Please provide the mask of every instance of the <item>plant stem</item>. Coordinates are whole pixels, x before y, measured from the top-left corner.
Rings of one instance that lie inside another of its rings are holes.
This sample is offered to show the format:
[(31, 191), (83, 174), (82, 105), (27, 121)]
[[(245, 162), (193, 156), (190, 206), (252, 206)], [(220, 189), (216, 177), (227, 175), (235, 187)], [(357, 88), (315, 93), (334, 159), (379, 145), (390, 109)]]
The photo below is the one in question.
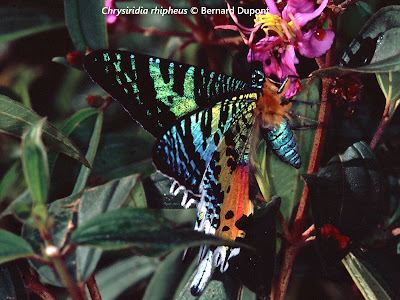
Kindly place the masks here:
[(89, 278), (87, 282), (86, 282), (90, 295), (93, 300), (102, 300), (101, 295), (93, 274), (89, 277)]
[(391, 116), (389, 115), (390, 107), (390, 99), (387, 99), (386, 102), (385, 108), (383, 113), (381, 121), (376, 132), (369, 145), (372, 150), (375, 148), (381, 137), (384, 131), (391, 119)]
[[(297, 212), (291, 233), (293, 244), (286, 245), (280, 274), (278, 280), (273, 288), (272, 299), (277, 300), (283, 300), (285, 296), (287, 289), (293, 265), (296, 256), (303, 243), (301, 243), (302, 237), (307, 216), (308, 200), (308, 187), (305, 186), (302, 194)], [(321, 103), (320, 108), (318, 122), (319, 122), (316, 131), (313, 148), (310, 159), (307, 173), (313, 173), (318, 170), (321, 157), (326, 136), (327, 123), (328, 123), (330, 111), (330, 103), (326, 101)], [(335, 46), (333, 44), (326, 54), (326, 59), (322, 66), (329, 67), (333, 65), (335, 60), (334, 53)], [(323, 78), (322, 83), (322, 88), (321, 99), (327, 99), (331, 80), (327, 78)], [(329, 30), (336, 30), (336, 17), (332, 16), (329, 20)]]
[(273, 288), (272, 292), (271, 299), (284, 299), (289, 281), (294, 261), (295, 258), (299, 249), (299, 247), (291, 244), (290, 245), (286, 245), (283, 262), (282, 262), (280, 275), (278, 280), (279, 281), (275, 283), (275, 288)]
[(281, 226), (283, 234), (283, 236), (287, 242), (291, 243), (292, 241), (292, 237), (288, 228), (285, 220), (281, 212), (279, 210), (278, 213), (278, 220)]
[(46, 253), (51, 260), (55, 269), (59, 276), (62, 282), (68, 291), (70, 295), (73, 300), (84, 300), (84, 296), (80, 292), (78, 287), (71, 275), (66, 265), (58, 248), (54, 244), (46, 247)]
[(40, 297), (41, 299), (46, 300), (57, 300), (57, 299), (40, 281), (28, 271), (26, 271), (20, 270), (20, 271), (22, 275), (25, 287), (29, 289)]
[(37, 261), (43, 264), (50, 266), (52, 266), (51, 262), (48, 260), (36, 254), (33, 255), (29, 257), (28, 258), (28, 259)]
[(381, 137), (390, 120), (389, 118), (383, 118), (380, 123), (376, 132), (369, 145), (372, 150), (375, 149), (375, 148)]

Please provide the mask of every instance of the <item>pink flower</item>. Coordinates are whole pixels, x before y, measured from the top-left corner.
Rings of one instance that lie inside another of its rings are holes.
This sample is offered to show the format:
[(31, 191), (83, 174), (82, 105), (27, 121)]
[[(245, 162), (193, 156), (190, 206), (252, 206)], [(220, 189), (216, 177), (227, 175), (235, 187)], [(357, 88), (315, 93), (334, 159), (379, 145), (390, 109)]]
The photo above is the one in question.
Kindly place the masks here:
[[(113, 24), (117, 19), (117, 15), (112, 13), (108, 13), (107, 11), (107, 23), (109, 24)], [(105, 7), (106, 7), (110, 8), (106, 11), (113, 10), (116, 8), (116, 7), (114, 3), (114, 0), (105, 0)]]
[[(297, 80), (293, 80), (298, 76), (295, 65), (299, 63), (295, 53), (295, 49), (302, 55), (309, 58), (315, 58), (324, 54), (332, 45), (334, 38), (334, 32), (315, 27), (310, 29), (305, 24), (321, 15), (329, 0), (323, 0), (320, 6), (316, 9), (314, 8), (315, 2), (312, 0), (288, 0), (281, 14), (273, 0), (264, 0), (268, 8), (267, 14), (256, 14), (254, 22), (254, 28), (249, 28), (245, 27), (239, 23), (237, 18), (233, 13), (231, 16), (236, 25), (218, 26), (216, 28), (239, 31), (244, 41), (250, 47), (247, 59), (250, 62), (256, 60), (262, 62), (264, 71), (266, 76), (275, 75), (282, 81), (288, 77), (292, 80), (284, 96), (291, 97), (296, 94), (297, 90), (296, 85)], [(265, 37), (257, 41), (254, 40), (259, 30), (264, 30)]]

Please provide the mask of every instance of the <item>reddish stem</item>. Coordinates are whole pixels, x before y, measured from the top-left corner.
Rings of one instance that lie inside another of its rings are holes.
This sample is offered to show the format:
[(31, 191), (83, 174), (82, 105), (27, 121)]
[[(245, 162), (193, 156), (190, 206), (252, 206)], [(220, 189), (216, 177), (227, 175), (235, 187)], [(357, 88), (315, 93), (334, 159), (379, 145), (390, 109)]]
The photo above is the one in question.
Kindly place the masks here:
[(48, 260), (36, 254), (33, 255), (29, 257), (28, 258), (28, 259), (37, 261), (43, 264), (50, 266), (52, 266), (52, 263)]
[(100, 293), (99, 289), (95, 280), (95, 278), (93, 274), (89, 277), (89, 278), (87, 282), (86, 283), (87, 286), (92, 300), (100, 300), (102, 299)]
[(57, 299), (40, 281), (28, 271), (20, 270), (21, 273), (23, 278), (24, 284), (26, 288), (31, 290), (34, 293), (38, 295), (41, 299), (46, 300), (57, 300)]
[(80, 281), (78, 283), (78, 288), (79, 292), (82, 297), (82, 300), (87, 300), (87, 298), (85, 288), (86, 284)]
[(283, 234), (284, 239), (289, 243), (292, 243), (292, 237), (289, 230), (285, 220), (281, 212), (279, 210), (278, 212), (278, 220), (281, 226)]
[(287, 245), (284, 254), (284, 258), (281, 267), (280, 278), (279, 276), (278, 282), (275, 282), (274, 286), (276, 287), (272, 289), (272, 292), (271, 299), (284, 299), (285, 294), (286, 292), (290, 277), (292, 268), (293, 267), (294, 259), (296, 256), (299, 249), (299, 247), (294, 245)]
[[(302, 235), (307, 217), (308, 199), (308, 187), (305, 186), (302, 194), (291, 234), (292, 240), (295, 244), (288, 245), (285, 251), (280, 275), (278, 281), (274, 287), (273, 292), (273, 299), (278, 300), (283, 300), (286, 293), (292, 269), (295, 258), (300, 247), (303, 245), (302, 240)], [(313, 173), (318, 170), (326, 135), (326, 130), (330, 112), (330, 102), (322, 102), (320, 106), (319, 116), (318, 120), (319, 124), (316, 131), (313, 148), (309, 162), (308, 173)], [(328, 67), (334, 65), (334, 51), (335, 47), (334, 43), (326, 55), (326, 59), (324, 63), (324, 67)], [(327, 99), (331, 79), (323, 78), (322, 87), (321, 99)], [(329, 29), (333, 31), (336, 27), (336, 18), (332, 17), (329, 21)], [(322, 65), (321, 61), (318, 62)]]
[(369, 145), (371, 149), (374, 149), (379, 141), (381, 137), (391, 118), (389, 115), (390, 104), (390, 100), (387, 100), (386, 103), (384, 111), (382, 117), (381, 121), (376, 132)]
[(68, 244), (63, 250), (61, 254), (63, 258), (65, 258), (69, 255), (68, 254), (74, 250), (75, 250), (76, 246), (77, 245), (72, 244)]

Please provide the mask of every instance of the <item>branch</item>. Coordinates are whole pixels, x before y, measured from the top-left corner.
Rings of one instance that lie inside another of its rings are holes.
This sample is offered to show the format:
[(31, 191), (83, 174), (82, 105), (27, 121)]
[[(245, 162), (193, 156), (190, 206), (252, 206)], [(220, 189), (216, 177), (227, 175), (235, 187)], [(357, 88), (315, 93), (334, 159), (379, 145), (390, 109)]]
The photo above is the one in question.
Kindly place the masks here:
[(292, 237), (289, 230), (285, 220), (280, 210), (278, 212), (278, 219), (281, 226), (283, 232), (283, 236), (286, 241), (290, 243), (292, 243)]
[(37, 261), (43, 264), (50, 266), (52, 266), (51, 262), (43, 257), (40, 256), (36, 254), (33, 255), (29, 257), (28, 258), (28, 259)]
[(85, 298), (84, 294), (82, 294), (74, 280), (71, 275), (60, 252), (59, 248), (53, 245), (48, 245), (45, 250), (46, 255), (51, 259), (52, 263), (62, 282), (68, 291), (68, 292), (73, 300), (84, 300)]
[[(295, 258), (302, 244), (302, 236), (307, 216), (308, 206), (308, 188), (305, 184), (291, 233), (292, 241), (295, 243), (291, 245), (287, 245), (283, 259), (281, 272), (278, 281), (273, 288), (272, 299), (279, 300), (283, 300), (285, 296), (290, 277), (291, 272)], [(316, 131), (313, 148), (309, 162), (308, 173), (313, 173), (318, 170), (321, 157), (326, 136), (327, 124), (329, 119), (330, 109), (330, 102), (321, 102), (318, 121), (319, 122)], [(335, 47), (334, 43), (327, 53), (325, 63), (317, 62), (327, 68), (334, 65), (334, 55)], [(323, 77), (321, 99), (327, 99), (328, 96), (331, 79)], [(333, 16), (329, 20), (329, 30), (335, 30), (337, 17)]]
[(40, 281), (34, 276), (29, 272), (25, 270), (20, 270), (24, 283), (25, 287), (30, 290), (34, 293), (38, 295), (41, 299), (46, 300), (57, 300), (57, 299)]
[(92, 300), (102, 300), (101, 295), (93, 274), (89, 277), (89, 278), (87, 282), (86, 283), (88, 289)]

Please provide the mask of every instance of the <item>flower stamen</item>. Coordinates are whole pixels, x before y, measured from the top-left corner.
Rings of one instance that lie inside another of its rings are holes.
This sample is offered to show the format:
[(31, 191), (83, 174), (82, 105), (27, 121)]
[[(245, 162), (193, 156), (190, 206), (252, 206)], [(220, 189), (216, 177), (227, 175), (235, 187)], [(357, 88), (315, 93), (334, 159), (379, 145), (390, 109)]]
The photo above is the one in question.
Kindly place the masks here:
[(295, 30), (291, 27), (293, 26), (293, 21), (287, 22), (279, 16), (270, 13), (265, 14), (260, 14), (255, 16), (254, 24), (255, 23), (254, 27), (261, 25), (261, 27), (268, 37), (272, 32), (281, 37), (286, 36), (289, 41), (296, 38)]

